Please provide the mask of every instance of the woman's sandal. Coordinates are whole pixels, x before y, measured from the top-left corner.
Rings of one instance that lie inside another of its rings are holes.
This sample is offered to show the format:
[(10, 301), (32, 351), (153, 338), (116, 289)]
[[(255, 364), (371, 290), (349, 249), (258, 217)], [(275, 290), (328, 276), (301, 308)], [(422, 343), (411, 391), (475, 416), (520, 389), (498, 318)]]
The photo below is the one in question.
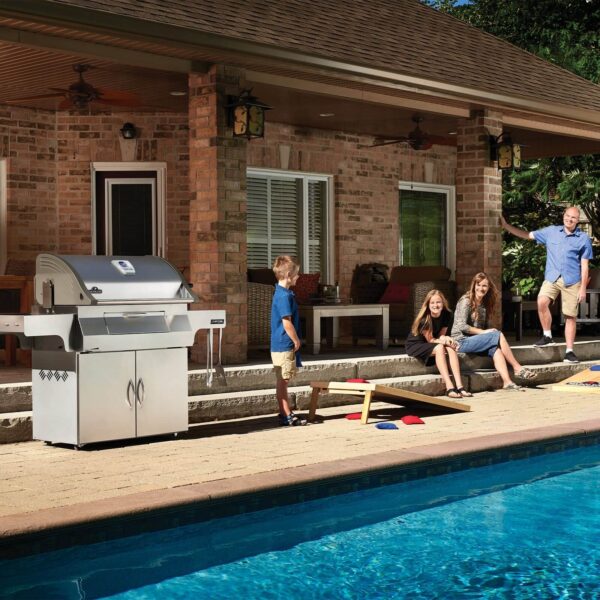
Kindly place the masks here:
[(526, 391), (526, 388), (521, 387), (514, 383), (511, 383), (501, 389), (508, 391), (517, 391), (521, 392)]
[(456, 388), (456, 390), (460, 395), (462, 398), (473, 397), (473, 394), (468, 391), (463, 387), (459, 387), (461, 388)]
[(452, 399), (458, 399), (462, 398), (462, 396), (459, 390), (455, 388), (450, 388), (446, 390), (446, 396), (447, 396)]
[(529, 380), (533, 379), (537, 377), (537, 373), (528, 369), (524, 367), (517, 372), (515, 372), (515, 377), (522, 379)]

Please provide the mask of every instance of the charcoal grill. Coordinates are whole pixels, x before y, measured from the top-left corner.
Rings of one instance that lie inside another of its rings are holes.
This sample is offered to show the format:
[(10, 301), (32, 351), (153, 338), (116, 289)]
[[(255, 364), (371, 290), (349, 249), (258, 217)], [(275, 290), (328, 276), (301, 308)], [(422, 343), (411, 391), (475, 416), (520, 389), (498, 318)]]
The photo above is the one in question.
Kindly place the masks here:
[(193, 345), (196, 331), (207, 328), (212, 341), (212, 330), (225, 328), (226, 321), (225, 310), (188, 310), (188, 304), (199, 301), (177, 270), (165, 260), (156, 256), (125, 257), (40, 254), (36, 260), (35, 303), (31, 315), (3, 315), (0, 319), (0, 331), (17, 334), (23, 346), (32, 348), (33, 438), (49, 442), (69, 444), (79, 447), (89, 443), (181, 432), (188, 429), (187, 347)]

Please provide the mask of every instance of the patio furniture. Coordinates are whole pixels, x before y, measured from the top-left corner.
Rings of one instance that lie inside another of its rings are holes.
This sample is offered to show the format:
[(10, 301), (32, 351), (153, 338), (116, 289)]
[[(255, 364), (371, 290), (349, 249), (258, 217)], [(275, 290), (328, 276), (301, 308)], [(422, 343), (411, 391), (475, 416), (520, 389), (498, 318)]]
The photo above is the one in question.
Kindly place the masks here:
[(361, 418), (361, 424), (368, 424), (371, 401), (382, 401), (399, 404), (406, 407), (413, 406), (431, 408), (445, 408), (462, 412), (469, 412), (471, 409), (469, 405), (440, 397), (433, 397), (423, 394), (375, 383), (327, 382), (311, 382), (312, 389), (309, 410), (309, 420), (314, 421), (320, 392), (362, 397), (363, 403)]
[[(367, 302), (380, 302), (389, 304), (389, 331), (391, 339), (404, 341), (415, 317), (422, 304), (427, 293), (432, 289), (439, 289), (446, 297), (452, 310), (456, 301), (456, 283), (450, 279), (451, 271), (444, 266), (425, 266), (421, 267), (403, 266), (393, 267), (390, 273), (389, 281), (369, 281), (364, 275), (365, 267), (369, 267), (374, 264), (369, 265), (357, 265), (354, 272), (351, 288), (352, 297), (355, 304), (361, 304)], [(352, 338), (355, 345), (360, 337), (374, 336), (374, 324), (365, 319), (355, 320), (353, 322)], [(377, 265), (384, 268), (383, 273), (387, 272), (387, 267), (383, 265)]]
[(269, 348), (270, 344), (270, 317), (271, 305), (273, 294), (273, 285), (269, 285), (261, 283), (248, 282), (247, 324), (248, 332), (248, 347), (254, 349), (260, 349)]
[(328, 344), (334, 348), (338, 346), (339, 332), (339, 317), (359, 317), (372, 316), (377, 319), (375, 335), (377, 346), (382, 349), (387, 349), (389, 342), (389, 308), (387, 304), (365, 304), (361, 305), (347, 304), (326, 304), (322, 305), (300, 305), (300, 315), (306, 319), (306, 350), (313, 354), (319, 354), (321, 342), (321, 318), (332, 318), (332, 325), (328, 330)]
[[(16, 314), (28, 314), (33, 304), (33, 277), (35, 270), (35, 260), (28, 260), (10, 259), (7, 263), (4, 275), (0, 275), (0, 312), (4, 312)], [(17, 348), (17, 337), (12, 334), (3, 334), (4, 346), (4, 361), (6, 366), (15, 366), (17, 362), (17, 349), (22, 355), (23, 364), (27, 367), (31, 367), (31, 350)]]

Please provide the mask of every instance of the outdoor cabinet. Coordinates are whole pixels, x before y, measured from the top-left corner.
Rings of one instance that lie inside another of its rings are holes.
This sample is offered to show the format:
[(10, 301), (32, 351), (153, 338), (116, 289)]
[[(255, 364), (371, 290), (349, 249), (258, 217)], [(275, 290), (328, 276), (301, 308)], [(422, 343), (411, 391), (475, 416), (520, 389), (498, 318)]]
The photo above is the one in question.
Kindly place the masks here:
[[(33, 370), (34, 408), (33, 438), (54, 443), (71, 444), (80, 447), (89, 443), (172, 433), (188, 430), (187, 348), (171, 348), (167, 349), (88, 353), (40, 352)], [(36, 385), (42, 388), (36, 393)], [(73, 364), (64, 364), (65, 359)]]

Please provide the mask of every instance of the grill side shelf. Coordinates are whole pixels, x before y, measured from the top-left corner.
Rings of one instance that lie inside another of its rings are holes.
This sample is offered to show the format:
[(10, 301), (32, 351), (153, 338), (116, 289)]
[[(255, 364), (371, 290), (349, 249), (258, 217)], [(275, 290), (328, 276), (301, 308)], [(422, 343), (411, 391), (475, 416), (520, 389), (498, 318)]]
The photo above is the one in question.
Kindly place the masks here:
[(27, 315), (23, 316), (24, 324), (23, 332), (26, 338), (57, 336), (61, 338), (64, 344), (64, 350), (68, 352), (74, 350), (71, 346), (70, 341), (70, 337), (74, 316), (73, 314), (45, 314), (41, 315)]

